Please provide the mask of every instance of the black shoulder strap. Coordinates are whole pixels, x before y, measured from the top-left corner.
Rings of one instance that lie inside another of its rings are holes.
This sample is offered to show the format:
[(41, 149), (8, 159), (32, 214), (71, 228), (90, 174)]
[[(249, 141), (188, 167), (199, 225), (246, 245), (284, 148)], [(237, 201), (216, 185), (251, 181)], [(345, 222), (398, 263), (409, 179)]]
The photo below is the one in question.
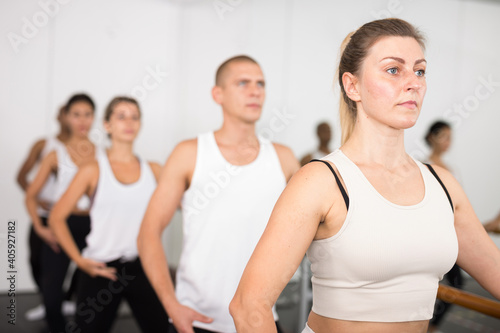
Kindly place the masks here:
[(347, 210), (349, 207), (349, 198), (338, 176), (330, 164), (331, 163), (325, 162), (327, 161), (314, 159), (309, 162), (321, 162), (328, 166), (329, 170), (330, 169), (334, 176), (337, 184), (340, 190), (346, 205)]
[(454, 212), (454, 208), (452, 200), (446, 187), (430, 164), (424, 163), (428, 168), (430, 171), (440, 184), (445, 192), (451, 206), (453, 212)]

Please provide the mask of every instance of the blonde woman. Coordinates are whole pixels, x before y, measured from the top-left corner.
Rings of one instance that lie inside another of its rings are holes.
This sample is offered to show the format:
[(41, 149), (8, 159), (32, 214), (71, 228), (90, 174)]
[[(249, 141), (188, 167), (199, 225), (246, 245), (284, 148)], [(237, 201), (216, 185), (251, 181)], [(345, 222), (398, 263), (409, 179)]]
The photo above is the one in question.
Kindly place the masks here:
[(318, 162), (309, 163), (292, 178), (275, 206), (267, 227), (246, 268), (230, 307), (238, 332), (275, 332), (271, 307), (297, 268), (306, 252), (312, 264), (313, 306), (304, 332), (339, 333), (369, 332), (374, 333), (426, 332), (433, 310), (439, 280), (456, 262), (496, 297), (500, 299), (500, 252), (484, 230), (459, 184), (448, 171), (437, 166), (427, 167), (407, 154), (404, 145), (404, 130), (413, 126), (418, 119), (426, 90), (424, 44), (422, 35), (410, 23), (397, 19), (386, 19), (367, 23), (346, 39), (339, 66), (338, 79), (341, 89), (342, 147)]

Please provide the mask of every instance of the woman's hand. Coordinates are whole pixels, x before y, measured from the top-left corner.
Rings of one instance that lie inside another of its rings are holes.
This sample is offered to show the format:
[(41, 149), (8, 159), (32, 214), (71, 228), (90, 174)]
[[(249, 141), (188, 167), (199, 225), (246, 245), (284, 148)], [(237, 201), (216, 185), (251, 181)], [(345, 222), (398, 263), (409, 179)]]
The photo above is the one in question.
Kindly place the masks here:
[(106, 264), (102, 262), (95, 261), (91, 259), (81, 257), (76, 263), (79, 268), (86, 273), (92, 277), (96, 277), (99, 276), (110, 279), (110, 280), (115, 281), (117, 280), (116, 272), (116, 268), (106, 266)]
[(56, 237), (52, 230), (48, 227), (41, 225), (34, 224), (34, 229), (37, 235), (56, 253), (60, 253), (60, 248), (57, 241)]

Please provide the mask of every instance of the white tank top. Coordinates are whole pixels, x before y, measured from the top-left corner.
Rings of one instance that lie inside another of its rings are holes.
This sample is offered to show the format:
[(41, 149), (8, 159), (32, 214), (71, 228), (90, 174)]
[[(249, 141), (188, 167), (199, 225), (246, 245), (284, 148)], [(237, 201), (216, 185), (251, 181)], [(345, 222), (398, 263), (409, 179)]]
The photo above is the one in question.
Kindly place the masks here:
[[(234, 295), (244, 269), (252, 253), (266, 226), (275, 203), (287, 183), (279, 159), (272, 143), (264, 138), (259, 137), (260, 149), (257, 158), (247, 165), (235, 166), (227, 162), (221, 153), (212, 132), (198, 136), (196, 164), (190, 187), (184, 194), (182, 201), (183, 225), (183, 246), (176, 281), (176, 294), (180, 303), (215, 319), (210, 325), (194, 321), (194, 326), (212, 331), (223, 332), (237, 332), (228, 309), (230, 301)], [(277, 316), (274, 310), (275, 320)]]
[(457, 259), (458, 245), (454, 224), (454, 215), (445, 191), (426, 166), (417, 161), (425, 186), (425, 195), (421, 202), (408, 206), (397, 205), (384, 198), (369, 182), (358, 167), (339, 149), (323, 159), (334, 163), (345, 183), (349, 198), (349, 206), (346, 220), (338, 233), (330, 238), (313, 241), (307, 253), (311, 264), (313, 291), (313, 304), (312, 311), (324, 317), (354, 321), (397, 322), (425, 320), (432, 318), (438, 283), (445, 273), (449, 271)]
[[(79, 167), (75, 164), (71, 158), (67, 149), (66, 145), (62, 144), (57, 145), (55, 150), (57, 155), (57, 172), (55, 193), (54, 198), (56, 203), (66, 191), (79, 169)], [(79, 200), (76, 206), (78, 209), (84, 211), (89, 209), (90, 205), (90, 201), (87, 195), (83, 195)], [(97, 157), (98, 149), (99, 148), (95, 147), (95, 153)]]
[[(48, 178), (40, 191), (38, 195), (38, 200), (44, 201), (48, 203), (52, 206), (56, 202), (55, 198), (56, 188), (56, 176), (51, 172)], [(57, 146), (64, 145), (55, 137), (49, 137), (45, 140), (45, 144), (40, 154), (40, 160), (42, 160), (51, 152), (55, 150)], [(37, 209), (38, 215), (44, 217), (48, 217), (48, 211), (43, 208), (39, 206)]]
[(311, 159), (320, 159), (324, 157), (329, 154), (326, 154), (323, 152), (319, 150), (317, 150), (311, 153)]
[(138, 255), (136, 241), (141, 223), (151, 196), (157, 185), (155, 177), (147, 161), (140, 160), (140, 177), (135, 183), (129, 184), (120, 183), (115, 177), (110, 165), (106, 152), (101, 152), (98, 156), (99, 178), (90, 210), (91, 230), (86, 239), (87, 246), (82, 253), (84, 257), (103, 262), (108, 262), (119, 259), (126, 261), (133, 261)]

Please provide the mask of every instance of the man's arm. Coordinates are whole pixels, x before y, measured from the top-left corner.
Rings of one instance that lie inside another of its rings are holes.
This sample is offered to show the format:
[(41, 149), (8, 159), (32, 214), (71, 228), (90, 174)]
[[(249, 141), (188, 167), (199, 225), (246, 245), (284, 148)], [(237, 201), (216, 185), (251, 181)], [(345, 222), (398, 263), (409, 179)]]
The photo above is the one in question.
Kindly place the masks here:
[(192, 321), (211, 322), (212, 320), (179, 303), (176, 298), (173, 282), (169, 272), (167, 260), (161, 241), (161, 235), (170, 222), (181, 201), (184, 192), (189, 186), (196, 162), (196, 154), (197, 144), (196, 140), (190, 140), (181, 143), (176, 147), (168, 159), (161, 173), (158, 185), (150, 201), (142, 222), (137, 242), (139, 254), (145, 272), (163, 306), (170, 317), (174, 325), (179, 333), (193, 333)]
[(281, 164), (282, 169), (284, 174), (287, 181), (288, 182), (295, 173), (300, 167), (299, 161), (297, 159), (294, 155), (291, 149), (281, 144), (273, 143), (275, 149)]

